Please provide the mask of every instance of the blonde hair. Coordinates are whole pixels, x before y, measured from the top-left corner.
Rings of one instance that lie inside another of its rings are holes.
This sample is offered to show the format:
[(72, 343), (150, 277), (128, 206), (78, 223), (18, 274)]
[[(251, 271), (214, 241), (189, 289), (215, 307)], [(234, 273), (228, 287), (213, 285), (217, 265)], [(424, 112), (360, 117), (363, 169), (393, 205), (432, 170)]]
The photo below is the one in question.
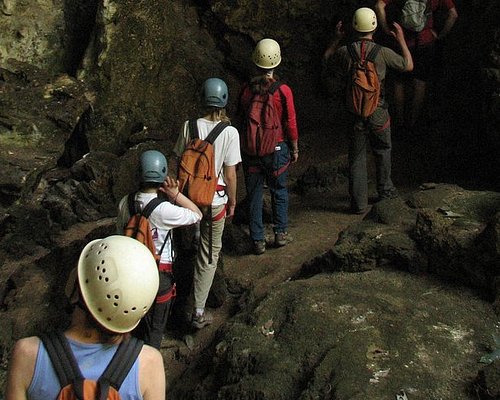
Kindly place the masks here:
[(230, 119), (227, 115), (226, 110), (225, 108), (213, 107), (208, 107), (206, 110), (206, 118), (212, 121), (222, 121), (226, 122), (231, 123)]

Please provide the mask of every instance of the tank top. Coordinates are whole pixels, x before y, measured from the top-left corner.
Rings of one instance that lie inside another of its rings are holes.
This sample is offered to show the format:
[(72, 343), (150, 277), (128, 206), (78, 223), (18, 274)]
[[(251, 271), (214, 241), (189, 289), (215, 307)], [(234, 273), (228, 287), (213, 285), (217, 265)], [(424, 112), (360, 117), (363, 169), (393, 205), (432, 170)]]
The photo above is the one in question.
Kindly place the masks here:
[[(111, 360), (119, 345), (101, 344), (85, 344), (68, 338), (68, 341), (78, 363), (83, 376), (88, 379), (96, 380), (100, 377)], [(33, 378), (28, 389), (28, 399), (33, 400), (56, 400), (61, 388), (58, 379), (46, 350), (42, 342), (40, 341)], [(139, 381), (139, 362), (137, 358), (118, 392), (123, 400), (142, 400), (143, 398), (140, 390)]]

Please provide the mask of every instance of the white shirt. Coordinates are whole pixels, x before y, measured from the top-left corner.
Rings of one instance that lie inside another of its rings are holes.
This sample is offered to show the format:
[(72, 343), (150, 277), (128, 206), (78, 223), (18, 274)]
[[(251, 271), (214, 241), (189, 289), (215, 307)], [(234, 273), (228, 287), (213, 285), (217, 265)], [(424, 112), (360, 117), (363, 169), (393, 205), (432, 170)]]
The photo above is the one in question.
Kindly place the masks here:
[[(236, 128), (232, 126), (228, 126), (222, 131), (213, 144), (214, 148), (215, 170), (218, 176), (218, 185), (225, 186), (223, 171), (223, 166), (234, 166), (241, 162), (239, 134)], [(179, 136), (173, 150), (178, 157), (181, 157), (184, 150), (191, 139), (188, 125), (189, 121), (185, 121), (182, 131)], [(197, 121), (198, 130), (200, 139), (205, 139), (211, 131), (220, 121), (212, 121), (200, 117)], [(217, 191), (214, 196), (213, 204), (214, 206), (226, 204), (228, 199), (225, 193), (223, 197)]]
[[(149, 218), (153, 238), (157, 252), (159, 252), (168, 234), (171, 229), (183, 226), (188, 226), (199, 222), (201, 218), (198, 214), (186, 208), (175, 205), (165, 200), (154, 209)], [(123, 229), (130, 218), (128, 207), (127, 195), (122, 198), (118, 207), (118, 213), (116, 226), (118, 234), (123, 234)], [(157, 193), (146, 193), (138, 191), (135, 200), (137, 209), (142, 210), (153, 198), (157, 197)], [(160, 260), (161, 263), (173, 263), (173, 258), (171, 236), (165, 244)]]

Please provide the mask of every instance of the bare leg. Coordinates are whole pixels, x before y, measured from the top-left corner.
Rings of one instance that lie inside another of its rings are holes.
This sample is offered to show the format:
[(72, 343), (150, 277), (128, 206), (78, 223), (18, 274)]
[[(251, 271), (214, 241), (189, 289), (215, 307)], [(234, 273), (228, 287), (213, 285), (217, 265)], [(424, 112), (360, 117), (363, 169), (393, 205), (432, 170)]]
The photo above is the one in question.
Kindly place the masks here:
[(414, 128), (417, 121), (420, 116), (424, 102), (427, 88), (427, 84), (425, 81), (414, 79), (413, 81), (413, 85), (414, 90), (412, 104), (409, 117), (409, 124), (408, 124), (410, 128)]
[(403, 80), (394, 80), (393, 93), (394, 99), (394, 106), (393, 125), (396, 130), (404, 125), (405, 117), (405, 84)]

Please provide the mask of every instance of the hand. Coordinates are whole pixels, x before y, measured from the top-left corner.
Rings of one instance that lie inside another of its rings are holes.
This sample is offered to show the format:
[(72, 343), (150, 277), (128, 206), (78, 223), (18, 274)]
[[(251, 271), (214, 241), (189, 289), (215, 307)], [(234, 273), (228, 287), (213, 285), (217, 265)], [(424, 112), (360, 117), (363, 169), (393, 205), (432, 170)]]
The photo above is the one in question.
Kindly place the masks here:
[(291, 152), (291, 157), (290, 159), (291, 163), (296, 163), (298, 160), (299, 155), (298, 151), (295, 153)]
[(231, 222), (234, 216), (236, 204), (231, 203), (233, 202), (228, 202), (226, 205), (226, 217), (225, 217), (227, 222)]
[(174, 201), (175, 200), (179, 193), (179, 181), (171, 177), (167, 176), (162, 184), (159, 189), (161, 192), (165, 193), (167, 197), (170, 201)]
[(398, 41), (405, 41), (403, 29), (402, 28), (398, 23), (394, 22), (393, 24), (393, 28), (390, 32), (391, 35)]
[(323, 56), (325, 61), (326, 60), (331, 57), (338, 47), (340, 42), (345, 35), (345, 33), (343, 29), (342, 21), (338, 21), (336, 25), (334, 34), (334, 38), (332, 42), (326, 50)]
[(343, 29), (343, 24), (341, 20), (337, 22), (335, 29), (335, 37), (338, 38), (343, 38), (345, 35), (345, 33)]

